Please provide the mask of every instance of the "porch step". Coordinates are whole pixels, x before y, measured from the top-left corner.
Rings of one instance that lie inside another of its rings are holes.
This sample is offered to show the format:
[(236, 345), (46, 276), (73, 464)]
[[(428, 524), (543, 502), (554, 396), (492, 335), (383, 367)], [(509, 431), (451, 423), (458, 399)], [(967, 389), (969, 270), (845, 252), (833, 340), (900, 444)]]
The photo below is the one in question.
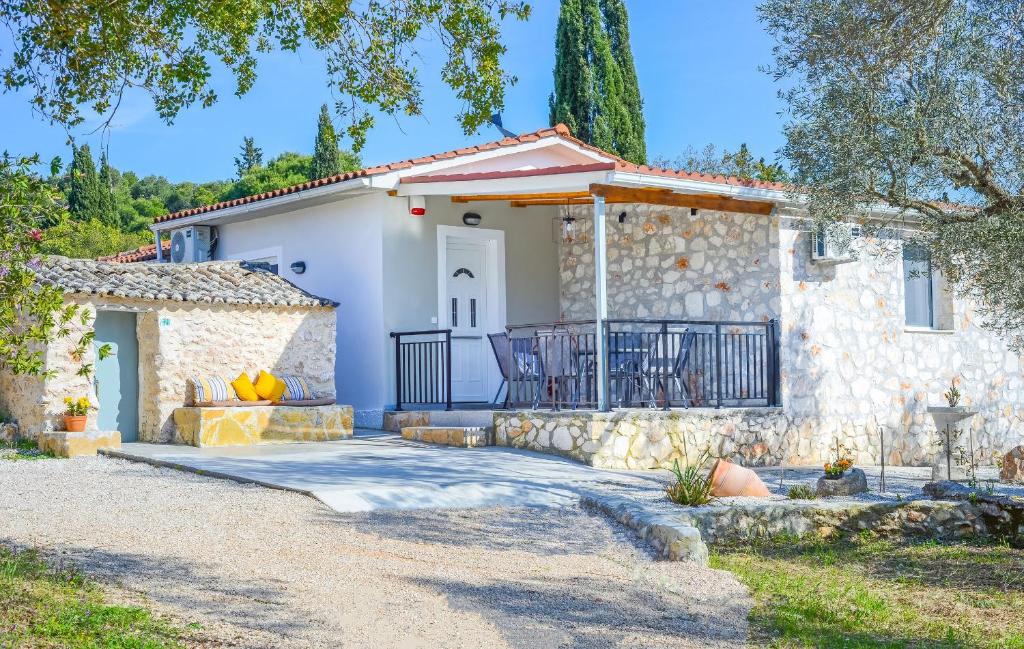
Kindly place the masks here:
[(454, 446), (466, 448), (473, 448), (493, 445), (492, 434), (482, 427), (464, 426), (408, 426), (401, 429), (401, 434), (404, 439), (441, 445)]
[(393, 411), (384, 413), (383, 424), (383, 430), (397, 433), (408, 427), (426, 427), (433, 426), (456, 427), (478, 427), (493, 432), (493, 410), (416, 410), (414, 411)]

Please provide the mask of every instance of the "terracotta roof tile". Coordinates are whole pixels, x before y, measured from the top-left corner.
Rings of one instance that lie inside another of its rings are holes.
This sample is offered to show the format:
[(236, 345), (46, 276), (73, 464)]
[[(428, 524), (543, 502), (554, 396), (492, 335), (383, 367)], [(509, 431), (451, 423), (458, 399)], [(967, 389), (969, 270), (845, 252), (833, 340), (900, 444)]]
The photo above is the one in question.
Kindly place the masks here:
[[(136, 249), (98, 258), (97, 261), (107, 261), (117, 263), (126, 263), (141, 262), (155, 260), (157, 256), (155, 244), (148, 244), (140, 247)], [(169, 240), (162, 242), (164, 256), (169, 255), (171, 244)]]

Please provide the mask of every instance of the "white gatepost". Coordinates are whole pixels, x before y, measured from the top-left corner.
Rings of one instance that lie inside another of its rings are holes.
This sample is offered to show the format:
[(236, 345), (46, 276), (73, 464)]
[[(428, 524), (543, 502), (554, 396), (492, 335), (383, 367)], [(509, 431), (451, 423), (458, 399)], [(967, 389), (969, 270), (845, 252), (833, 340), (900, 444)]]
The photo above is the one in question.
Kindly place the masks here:
[(606, 332), (608, 313), (607, 305), (606, 244), (606, 205), (604, 196), (594, 196), (595, 295), (596, 316), (595, 329), (595, 341), (597, 384), (597, 408), (602, 411), (609, 411), (609, 374), (606, 349)]
[(156, 262), (159, 263), (164, 262), (163, 257), (161, 241), (161, 232), (158, 230), (154, 232), (156, 251)]

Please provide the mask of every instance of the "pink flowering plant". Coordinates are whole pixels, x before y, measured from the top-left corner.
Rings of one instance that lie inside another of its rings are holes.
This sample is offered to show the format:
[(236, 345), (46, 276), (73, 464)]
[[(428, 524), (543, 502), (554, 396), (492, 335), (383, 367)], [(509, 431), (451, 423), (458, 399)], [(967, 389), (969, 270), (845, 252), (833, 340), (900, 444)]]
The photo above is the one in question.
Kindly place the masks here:
[[(76, 320), (87, 330), (77, 340), (71, 354), (73, 360), (80, 363), (92, 341), (95, 333), (88, 326), (90, 313), (76, 305), (65, 303), (61, 289), (35, 281), (40, 262), (39, 251), (44, 238), (43, 225), (63, 218), (66, 212), (56, 190), (32, 169), (39, 163), (38, 157), (15, 157), (5, 153), (0, 158), (0, 367), (16, 374), (44, 376), (52, 374), (54, 370), (45, 370), (44, 355), (46, 345), (56, 339), (72, 336), (72, 327)], [(92, 364), (81, 364), (77, 373), (82, 377), (92, 373)], [(59, 159), (55, 159), (51, 166), (54, 174), (60, 169)]]

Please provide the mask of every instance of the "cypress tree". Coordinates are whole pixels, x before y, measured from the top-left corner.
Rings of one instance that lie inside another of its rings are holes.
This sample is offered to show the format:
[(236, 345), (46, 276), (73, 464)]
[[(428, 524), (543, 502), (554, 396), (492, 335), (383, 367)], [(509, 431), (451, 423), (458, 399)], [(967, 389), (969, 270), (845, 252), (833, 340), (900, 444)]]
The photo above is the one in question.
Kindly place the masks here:
[(237, 175), (240, 180), (245, 174), (262, 165), (262, 150), (254, 145), (254, 138), (250, 137), (244, 137), (241, 147), (240, 155), (234, 159)]
[(551, 124), (565, 123), (577, 138), (639, 164), (646, 163), (645, 128), (637, 79), (629, 42), (628, 16), (622, 0), (562, 0), (556, 37), (556, 59), (554, 71), (555, 90), (549, 100)]
[(103, 195), (98, 175), (88, 144), (84, 144), (78, 148), (73, 148), (72, 164), (69, 170), (70, 178), (68, 197), (68, 210), (74, 220), (85, 221), (93, 219), (102, 220), (104, 205)]
[(618, 130), (615, 135), (621, 156), (640, 165), (646, 163), (645, 123), (643, 112), (643, 104), (630, 43), (628, 14), (623, 0), (601, 0), (601, 7), (613, 57), (619, 70), (621, 78), (620, 104), (622, 108), (622, 117), (617, 122)]
[(318, 129), (315, 145), (313, 158), (310, 169), (310, 179), (317, 179), (335, 175), (341, 171), (337, 136), (326, 104), (323, 104), (320, 111)]
[(562, 0), (556, 34), (556, 55), (554, 71), (554, 93), (549, 97), (550, 119), (551, 126), (563, 122), (577, 138), (587, 142), (592, 141), (593, 111), (594, 106), (593, 89), (593, 76), (586, 44), (588, 40), (584, 32), (584, 19), (583, 0)]
[(110, 167), (106, 151), (101, 152), (98, 180), (98, 192), (100, 207), (99, 219), (104, 223), (116, 227), (121, 226), (114, 195), (115, 171)]

